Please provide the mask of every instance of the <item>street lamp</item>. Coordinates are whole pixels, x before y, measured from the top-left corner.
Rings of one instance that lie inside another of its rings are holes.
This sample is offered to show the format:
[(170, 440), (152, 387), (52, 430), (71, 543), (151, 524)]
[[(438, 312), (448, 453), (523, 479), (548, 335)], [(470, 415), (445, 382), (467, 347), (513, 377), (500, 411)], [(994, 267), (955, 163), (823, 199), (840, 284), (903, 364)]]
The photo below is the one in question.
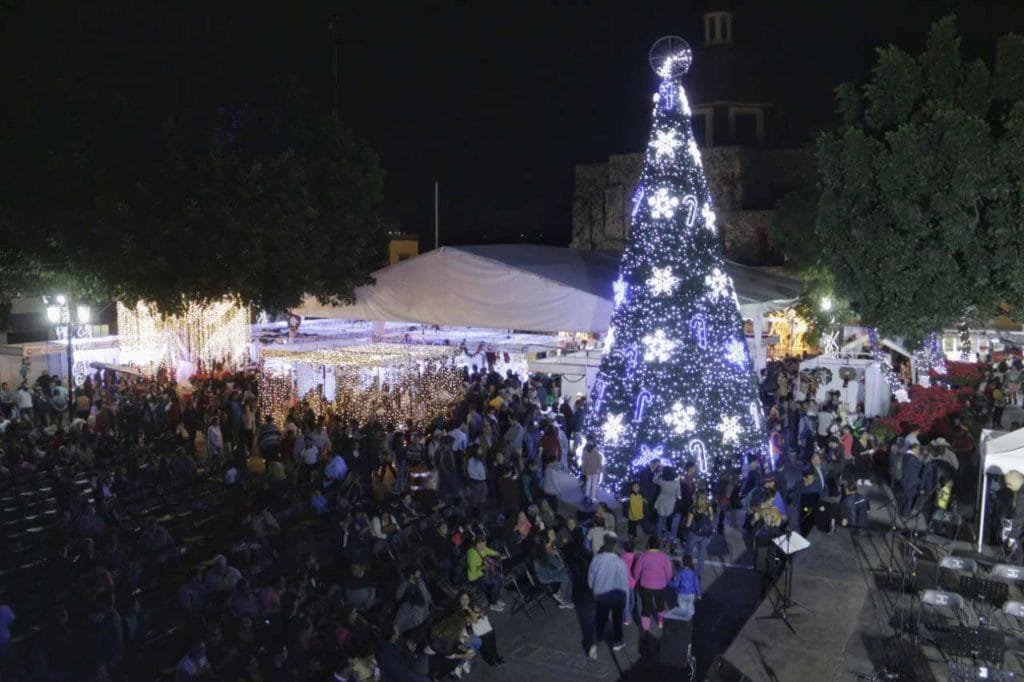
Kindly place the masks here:
[[(69, 421), (69, 426), (74, 417), (74, 402), (73, 398), (74, 378), (73, 369), (74, 365), (73, 348), (73, 339), (75, 335), (75, 328), (89, 323), (91, 316), (91, 307), (84, 304), (79, 304), (73, 309), (65, 295), (57, 295), (49, 299), (45, 298), (47, 319), (54, 327), (59, 341), (63, 331), (67, 344), (67, 397)], [(72, 309), (76, 314), (76, 320), (72, 320)]]

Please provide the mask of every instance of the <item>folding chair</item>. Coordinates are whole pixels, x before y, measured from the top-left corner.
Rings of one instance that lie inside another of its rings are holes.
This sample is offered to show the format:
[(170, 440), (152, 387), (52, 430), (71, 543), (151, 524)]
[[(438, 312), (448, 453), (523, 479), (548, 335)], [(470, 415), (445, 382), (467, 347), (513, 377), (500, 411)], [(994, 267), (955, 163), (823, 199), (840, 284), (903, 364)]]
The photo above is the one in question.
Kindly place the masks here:
[(1020, 582), (1024, 582), (1024, 567), (1010, 564), (995, 564), (990, 572), (993, 579), (999, 579), (1015, 583)]
[(959, 585), (959, 579), (961, 575), (968, 575), (973, 576), (977, 574), (978, 570), (978, 565), (976, 561), (970, 558), (950, 556), (946, 556), (939, 561), (936, 579), (936, 588), (952, 591), (956, 590)]
[(929, 589), (920, 594), (921, 608), (918, 615), (917, 630), (920, 634), (922, 625), (932, 641), (940, 650), (945, 660), (947, 658), (941, 646), (946, 637), (956, 628), (964, 624), (964, 611), (965, 603), (962, 596), (953, 592)]
[(538, 587), (534, 582), (525, 563), (521, 563), (508, 571), (505, 575), (505, 590), (512, 594), (512, 601), (510, 609), (510, 614), (524, 613), (532, 623), (534, 614), (545, 614), (547, 609), (544, 604), (544, 590)]
[(1024, 602), (1015, 600), (1009, 600), (1003, 606), (1002, 612), (1013, 631), (1019, 634), (1024, 634)]

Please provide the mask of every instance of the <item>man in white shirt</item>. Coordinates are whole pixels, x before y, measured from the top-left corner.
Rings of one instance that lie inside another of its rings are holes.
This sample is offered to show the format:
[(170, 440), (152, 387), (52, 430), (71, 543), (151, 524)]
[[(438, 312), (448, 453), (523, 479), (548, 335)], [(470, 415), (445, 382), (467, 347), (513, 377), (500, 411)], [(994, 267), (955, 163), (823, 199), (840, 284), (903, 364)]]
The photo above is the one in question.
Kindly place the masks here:
[(464, 422), (447, 434), (453, 438), (452, 451), (461, 456), (468, 445), (468, 428), (465, 422)]
[(299, 452), (298, 458), (300, 462), (308, 466), (313, 466), (318, 462), (319, 456), (319, 451), (314, 442), (312, 436), (307, 435), (303, 437), (303, 444), (302, 448)]

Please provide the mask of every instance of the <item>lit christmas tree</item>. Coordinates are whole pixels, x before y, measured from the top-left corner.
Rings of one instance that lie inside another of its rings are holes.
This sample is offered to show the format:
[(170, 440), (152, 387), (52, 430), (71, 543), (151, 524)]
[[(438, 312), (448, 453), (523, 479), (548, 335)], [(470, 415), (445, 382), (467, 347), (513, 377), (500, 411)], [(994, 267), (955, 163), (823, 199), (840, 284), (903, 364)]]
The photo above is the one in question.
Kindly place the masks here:
[(596, 442), (606, 458), (606, 485), (617, 493), (621, 484), (655, 456), (679, 465), (693, 459), (703, 474), (711, 474), (715, 457), (736, 458), (747, 452), (765, 453), (766, 437), (753, 369), (733, 284), (725, 269), (710, 195), (690, 123), (690, 108), (679, 78), (689, 67), (692, 53), (684, 40), (673, 37), (660, 39), (651, 52), (652, 65), (661, 79), (654, 101), (653, 123), (639, 185), (633, 199), (630, 235), (613, 288), (614, 311), (584, 428), (588, 440)]

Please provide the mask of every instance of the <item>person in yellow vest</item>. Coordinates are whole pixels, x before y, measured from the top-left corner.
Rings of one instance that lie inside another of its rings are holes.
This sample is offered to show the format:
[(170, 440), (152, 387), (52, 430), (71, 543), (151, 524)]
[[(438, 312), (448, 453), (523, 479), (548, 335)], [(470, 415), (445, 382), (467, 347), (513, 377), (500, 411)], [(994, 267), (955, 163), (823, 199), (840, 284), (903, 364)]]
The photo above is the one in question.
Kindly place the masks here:
[(632, 481), (628, 505), (627, 519), (628, 523), (628, 537), (635, 539), (637, 535), (637, 528), (646, 516), (648, 502), (641, 492), (641, 487), (639, 481)]

